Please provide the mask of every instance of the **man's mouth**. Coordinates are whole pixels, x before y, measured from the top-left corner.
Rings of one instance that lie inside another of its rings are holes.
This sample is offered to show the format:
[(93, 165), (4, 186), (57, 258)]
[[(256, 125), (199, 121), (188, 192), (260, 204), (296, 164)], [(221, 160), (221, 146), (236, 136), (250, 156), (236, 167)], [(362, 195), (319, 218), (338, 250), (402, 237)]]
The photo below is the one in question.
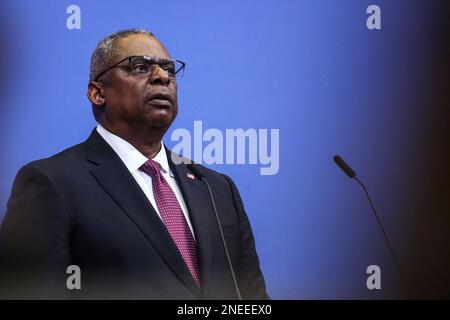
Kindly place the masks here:
[(161, 92), (157, 92), (152, 94), (146, 100), (146, 104), (151, 104), (151, 105), (164, 107), (171, 106), (172, 104), (172, 100), (171, 96), (167, 93)]

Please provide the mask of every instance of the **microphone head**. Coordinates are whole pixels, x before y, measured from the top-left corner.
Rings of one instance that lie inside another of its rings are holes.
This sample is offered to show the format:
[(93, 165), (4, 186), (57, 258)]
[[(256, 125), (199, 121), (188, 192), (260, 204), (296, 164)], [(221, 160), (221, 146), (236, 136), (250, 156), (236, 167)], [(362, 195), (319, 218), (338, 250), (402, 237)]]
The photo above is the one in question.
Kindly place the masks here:
[(335, 162), (340, 168), (343, 171), (351, 178), (355, 178), (356, 174), (354, 170), (338, 155), (335, 155), (333, 158)]
[(187, 167), (197, 178), (201, 180), (204, 176), (204, 174), (200, 171), (196, 165), (192, 164), (188, 164)]

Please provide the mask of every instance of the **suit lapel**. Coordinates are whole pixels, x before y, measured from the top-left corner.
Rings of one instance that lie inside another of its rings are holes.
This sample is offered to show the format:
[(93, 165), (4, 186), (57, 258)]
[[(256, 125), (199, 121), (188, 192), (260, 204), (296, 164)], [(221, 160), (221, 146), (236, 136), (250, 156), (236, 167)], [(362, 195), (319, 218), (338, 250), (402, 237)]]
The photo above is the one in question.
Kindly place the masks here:
[(93, 164), (90, 170), (94, 177), (110, 196), (123, 210), (145, 236), (165, 261), (169, 267), (186, 286), (192, 291), (194, 295), (199, 296), (200, 292), (183, 260), (181, 255), (165, 226), (150, 203), (142, 190), (129, 172), (125, 165), (114, 151), (94, 129), (91, 135), (85, 143), (86, 148), (87, 160)]
[(194, 231), (199, 252), (200, 260), (200, 270), (203, 292), (208, 291), (211, 277), (213, 236), (213, 231), (216, 227), (212, 214), (212, 206), (207, 189), (203, 182), (196, 178), (192, 179), (192, 173), (188, 172), (187, 165), (189, 160), (181, 157), (166, 148), (169, 164), (188, 208), (189, 214)]

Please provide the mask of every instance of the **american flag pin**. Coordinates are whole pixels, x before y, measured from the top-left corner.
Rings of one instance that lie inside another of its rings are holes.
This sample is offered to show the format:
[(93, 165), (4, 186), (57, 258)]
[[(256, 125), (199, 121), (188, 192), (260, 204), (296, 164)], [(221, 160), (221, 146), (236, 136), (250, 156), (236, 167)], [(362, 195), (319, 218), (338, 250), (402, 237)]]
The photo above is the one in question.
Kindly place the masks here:
[(194, 180), (195, 180), (195, 176), (191, 173), (188, 172), (187, 175), (188, 178)]

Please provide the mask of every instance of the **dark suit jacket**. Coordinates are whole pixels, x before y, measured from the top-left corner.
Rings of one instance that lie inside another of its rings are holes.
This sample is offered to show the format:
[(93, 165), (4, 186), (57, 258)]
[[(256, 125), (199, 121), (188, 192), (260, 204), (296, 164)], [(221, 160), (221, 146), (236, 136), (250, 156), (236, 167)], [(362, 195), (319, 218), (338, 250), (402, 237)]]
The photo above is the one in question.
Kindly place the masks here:
[[(181, 256), (164, 225), (141, 189), (118, 156), (95, 130), (86, 141), (47, 159), (35, 161), (21, 168), (14, 182), (5, 217), (0, 230), (0, 294), (7, 298), (114, 298), (159, 299), (235, 299), (236, 295), (206, 187), (202, 181), (188, 178), (186, 164), (175, 164), (180, 157), (167, 150), (170, 165), (188, 208), (199, 250), (202, 288), (198, 289)], [(238, 190), (230, 178), (209, 169), (201, 167), (213, 191), (224, 233), (243, 297), (249, 299), (260, 299), (267, 298), (264, 280), (260, 269), (253, 236)], [(70, 265), (78, 265), (81, 270), (81, 290), (68, 290), (66, 286), (67, 275), (66, 268)]]

